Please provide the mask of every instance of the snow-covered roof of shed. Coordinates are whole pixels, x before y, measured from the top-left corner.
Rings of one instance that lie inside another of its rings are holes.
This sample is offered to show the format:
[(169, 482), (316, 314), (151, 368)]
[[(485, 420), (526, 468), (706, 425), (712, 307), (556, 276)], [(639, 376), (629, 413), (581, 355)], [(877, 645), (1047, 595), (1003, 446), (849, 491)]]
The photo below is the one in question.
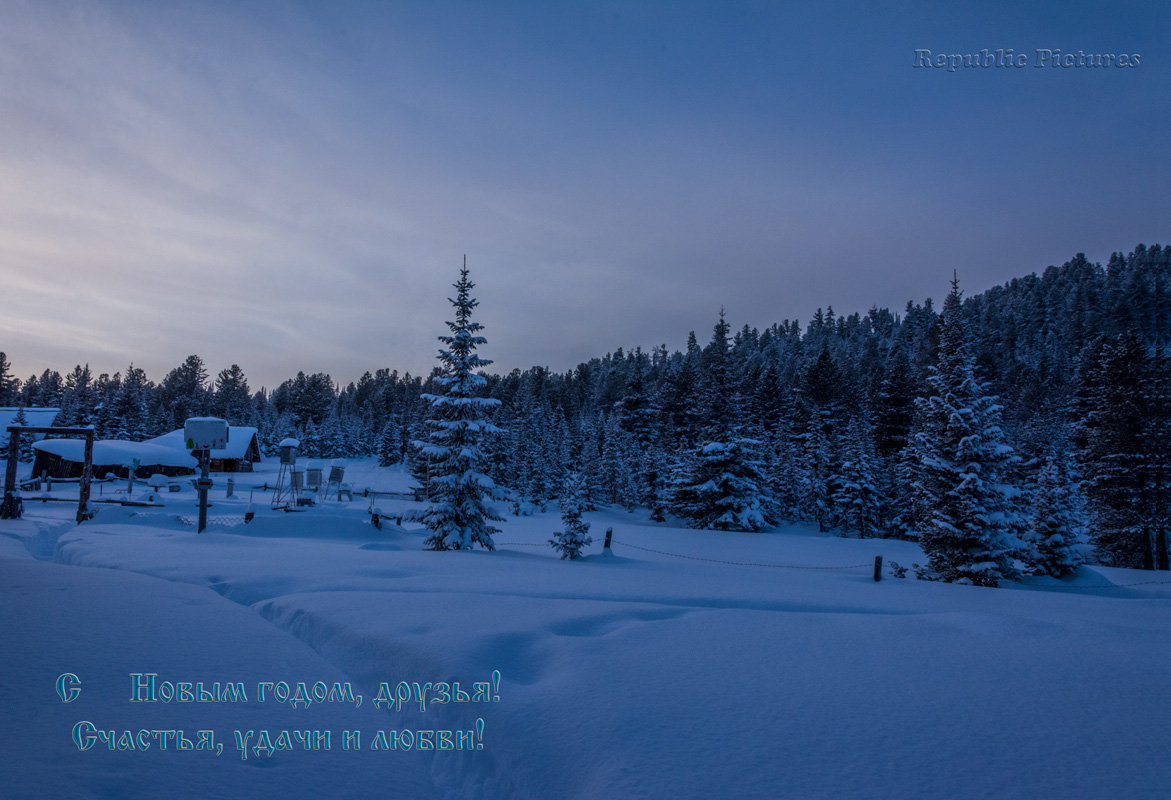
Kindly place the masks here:
[[(249, 444), (257, 433), (257, 427), (229, 426), (227, 447), (223, 449), (212, 449), (209, 456), (213, 459), (242, 459), (246, 457)], [(186, 449), (183, 429), (179, 429), (147, 441), (150, 443), (181, 451), (185, 454), (191, 452)]]
[[(60, 408), (38, 407), (24, 407), (26, 425), (36, 427), (44, 427), (51, 426), (55, 418), (60, 413)], [(20, 410), (20, 407), (0, 407), (0, 439), (6, 442), (8, 437), (7, 426), (14, 424)]]
[[(149, 442), (133, 442), (121, 440), (99, 440), (94, 442), (92, 464), (130, 466), (136, 458), (140, 465), (155, 465), (160, 466), (193, 468), (197, 466), (197, 462), (189, 453)], [(67, 461), (79, 463), (84, 462), (84, 439), (52, 439), (33, 443), (35, 449), (56, 455)]]

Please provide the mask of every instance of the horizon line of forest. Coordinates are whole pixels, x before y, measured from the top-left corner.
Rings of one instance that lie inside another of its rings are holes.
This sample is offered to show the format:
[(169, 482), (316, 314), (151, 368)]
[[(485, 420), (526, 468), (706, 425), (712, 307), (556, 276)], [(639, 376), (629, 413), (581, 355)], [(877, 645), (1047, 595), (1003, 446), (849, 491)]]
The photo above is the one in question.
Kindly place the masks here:
[[(509, 491), (514, 513), (526, 513), (560, 497), (570, 466), (585, 477), (589, 503), (672, 512), (673, 477), (688, 472), (711, 424), (713, 370), (722, 370), (726, 407), (736, 436), (753, 443), (744, 457), (758, 464), (768, 520), (804, 520), (845, 534), (917, 538), (905, 460), (919, 430), (939, 362), (943, 316), (929, 299), (896, 313), (884, 308), (842, 316), (819, 308), (804, 327), (794, 320), (732, 331), (721, 313), (706, 345), (690, 332), (685, 349), (617, 349), (560, 373), (536, 366), (502, 375), (486, 373), (485, 396), (501, 400), (490, 417), (506, 433), (486, 445), (486, 472)], [(1060, 471), (1078, 529), (1104, 563), (1152, 568), (1166, 564), (1167, 517), (1171, 514), (1171, 393), (1166, 360), (1171, 319), (1171, 247), (1137, 245), (1130, 253), (1115, 252), (1104, 266), (1082, 255), (958, 301), (965, 347), (984, 395), (996, 401), (997, 425), (1015, 456), (1007, 474), (1020, 496), (1016, 517), (1029, 518), (1056, 461), (1069, 461)], [(56, 425), (94, 425), (100, 438), (142, 440), (181, 427), (185, 418), (210, 414), (257, 428), (263, 453), (274, 456), (277, 442), (294, 435), (309, 458), (378, 456), (383, 465), (413, 460), (438, 370), (426, 378), (381, 368), (341, 387), (325, 373), (299, 373), (270, 391), (251, 392), (244, 372), (234, 363), (210, 379), (201, 357), (191, 355), (156, 384), (140, 368), (95, 376), (82, 364), (64, 376), (50, 369), (22, 381), (10, 375), (6, 357), (0, 352), (0, 406), (60, 407)]]

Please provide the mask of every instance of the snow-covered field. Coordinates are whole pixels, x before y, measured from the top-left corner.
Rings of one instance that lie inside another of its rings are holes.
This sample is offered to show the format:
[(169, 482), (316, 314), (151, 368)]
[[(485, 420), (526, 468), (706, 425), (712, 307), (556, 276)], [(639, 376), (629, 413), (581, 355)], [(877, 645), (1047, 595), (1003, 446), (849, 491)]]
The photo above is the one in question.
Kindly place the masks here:
[[(426, 552), (421, 531), (370, 524), (369, 499), (328, 500), (298, 514), (270, 510), (267, 492), (255, 491), (256, 520), (242, 524), (250, 487), (275, 477), (264, 471), (236, 477), (236, 498), (227, 499), (218, 475), (208, 532), (195, 534), (195, 491), (159, 494), (163, 508), (102, 505), (95, 520), (76, 527), (71, 504), (25, 501), (25, 519), (0, 522), (0, 797), (806, 798), (1163, 797), (1171, 790), (1171, 701), (1166, 690), (1171, 647), (1171, 586), (1148, 573), (1088, 567), (1077, 579), (986, 589), (871, 576), (875, 555), (909, 565), (923, 554), (906, 541), (844, 539), (795, 528), (764, 534), (732, 534), (671, 528), (618, 510), (588, 513), (595, 542), (582, 562), (563, 562), (545, 542), (561, 525), (557, 511), (505, 521), (496, 552)], [(157, 682), (244, 683), (247, 703), (130, 702), (134, 674), (158, 673)], [(279, 683), (350, 683), (363, 702), (293, 706), (270, 699)], [(151, 730), (213, 731), (223, 751), (160, 749)], [(357, 488), (404, 489), (405, 473), (352, 463), (346, 478)], [(83, 720), (122, 743), (155, 743), (148, 750), (110, 749), (100, 741), (82, 752), (71, 735)], [(458, 682), (469, 701), (417, 705), (412, 685)], [(55, 682), (62, 673), (76, 673), (82, 692), (69, 704), (59, 698)], [(413, 698), (396, 709), (375, 702), (382, 683)], [(276, 746), (285, 730), (292, 748), (269, 755), (253, 748), (263, 730)], [(329, 748), (305, 749), (303, 731), (330, 731)], [(382, 497), (373, 502), (391, 517), (410, 505), (403, 497)], [(342, 731), (361, 731), (360, 748), (345, 749)], [(601, 550), (605, 527), (615, 529), (612, 553)], [(373, 749), (380, 730), (398, 750)], [(234, 734), (252, 735), (243, 759)], [(259, 683), (273, 683), (263, 704), (255, 694)]]

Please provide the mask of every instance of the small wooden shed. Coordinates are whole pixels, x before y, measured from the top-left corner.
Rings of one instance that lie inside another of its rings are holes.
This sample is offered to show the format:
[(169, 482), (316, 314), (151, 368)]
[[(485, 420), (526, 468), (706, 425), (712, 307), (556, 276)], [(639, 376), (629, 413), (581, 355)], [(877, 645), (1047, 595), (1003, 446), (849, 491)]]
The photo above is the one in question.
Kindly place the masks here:
[[(144, 442), (133, 442), (118, 440), (99, 440), (94, 442), (92, 464), (94, 477), (101, 477), (111, 473), (119, 477), (128, 477), (131, 466), (137, 461), (138, 465), (136, 474), (140, 477), (161, 473), (170, 477), (194, 473), (197, 466), (196, 461), (190, 454)], [(52, 479), (80, 478), (84, 462), (84, 441), (77, 439), (52, 439), (33, 443), (36, 452), (32, 473), (37, 476), (47, 473)]]
[[(210, 455), (210, 470), (214, 472), (252, 472), (253, 464), (261, 462), (261, 457), (256, 428), (243, 426), (229, 426), (227, 447), (223, 449), (212, 449)], [(183, 429), (179, 429), (147, 441), (146, 443), (157, 445), (186, 453)]]

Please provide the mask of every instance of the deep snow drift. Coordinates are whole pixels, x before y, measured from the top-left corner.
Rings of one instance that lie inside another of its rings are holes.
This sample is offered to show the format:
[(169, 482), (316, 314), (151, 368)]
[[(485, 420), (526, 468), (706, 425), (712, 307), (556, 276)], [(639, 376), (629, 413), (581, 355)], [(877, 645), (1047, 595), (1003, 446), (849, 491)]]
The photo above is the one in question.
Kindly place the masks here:
[[(1045, 580), (993, 590), (871, 576), (874, 555), (906, 564), (923, 557), (913, 543), (842, 539), (795, 528), (759, 535), (673, 529), (617, 510), (586, 514), (594, 540), (584, 561), (562, 562), (546, 541), (562, 524), (556, 510), (503, 522), (497, 552), (423, 552), (422, 532), (370, 525), (371, 507), (392, 516), (412, 505), (402, 496), (328, 500), (297, 514), (270, 510), (263, 490), (254, 492), (255, 521), (242, 524), (250, 488), (272, 474), (236, 475), (236, 498), (226, 499), (218, 475), (208, 533), (194, 533), (194, 491), (158, 495), (165, 508), (101, 507), (95, 520), (75, 527), (69, 504), (25, 501), (25, 520), (0, 522), (0, 609), (5, 635), (0, 683), (0, 765), (5, 797), (319, 796), (604, 798), (713, 797), (1154, 797), (1170, 780), (1166, 665), (1171, 654), (1171, 586), (1162, 575), (1090, 567), (1072, 582)], [(70, 732), (82, 719), (118, 734), (148, 729), (214, 730), (223, 751), (77, 749)], [(130, 703), (131, 673), (158, 673), (158, 681), (244, 682), (248, 703)], [(488, 683), (497, 700), (377, 709), (379, 685), (457, 682), (471, 693), (473, 683)], [(350, 682), (363, 704), (316, 703), (307, 708), (256, 700), (257, 682)], [(482, 749), (375, 750), (377, 731), (470, 731), (483, 719)], [(240, 753), (232, 738), (235, 731), (331, 730), (330, 749)], [(404, 489), (407, 476), (360, 461), (347, 474), (357, 488)], [(66, 671), (80, 677), (82, 694), (63, 704), (53, 684)], [(345, 730), (361, 730), (361, 750), (343, 749)], [(601, 551), (605, 527), (614, 527), (613, 553)]]

